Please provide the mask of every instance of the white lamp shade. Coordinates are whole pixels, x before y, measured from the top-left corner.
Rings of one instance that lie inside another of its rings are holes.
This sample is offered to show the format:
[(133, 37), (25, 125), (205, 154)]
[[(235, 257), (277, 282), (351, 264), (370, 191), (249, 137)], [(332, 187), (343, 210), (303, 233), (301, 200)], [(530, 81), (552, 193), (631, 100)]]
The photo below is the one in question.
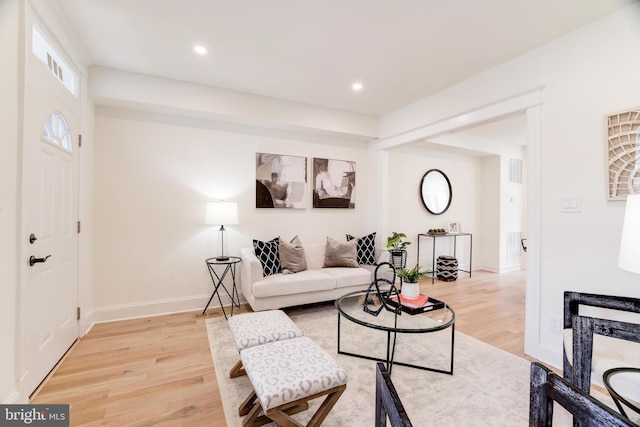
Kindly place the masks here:
[(238, 212), (237, 203), (231, 202), (212, 202), (207, 204), (207, 207), (205, 219), (205, 224), (212, 225), (234, 225), (238, 224)]
[(626, 207), (622, 234), (618, 266), (623, 269), (640, 274), (640, 194), (627, 195), (626, 203)]

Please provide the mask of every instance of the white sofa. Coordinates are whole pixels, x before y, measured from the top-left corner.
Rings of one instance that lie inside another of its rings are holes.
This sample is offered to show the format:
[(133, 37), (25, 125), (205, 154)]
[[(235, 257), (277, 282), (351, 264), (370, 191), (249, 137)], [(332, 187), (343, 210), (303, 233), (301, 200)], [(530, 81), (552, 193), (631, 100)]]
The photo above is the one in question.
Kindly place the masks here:
[[(349, 292), (366, 289), (374, 277), (375, 265), (361, 265), (357, 268), (341, 267), (332, 267), (324, 268), (325, 251), (326, 243), (303, 244), (307, 266), (307, 270), (291, 274), (285, 274), (279, 273), (264, 277), (262, 267), (252, 248), (242, 248), (240, 252), (242, 260), (241, 269), (241, 292), (254, 311), (259, 311), (333, 300)], [(375, 259), (380, 263), (389, 261), (389, 251), (376, 249)]]

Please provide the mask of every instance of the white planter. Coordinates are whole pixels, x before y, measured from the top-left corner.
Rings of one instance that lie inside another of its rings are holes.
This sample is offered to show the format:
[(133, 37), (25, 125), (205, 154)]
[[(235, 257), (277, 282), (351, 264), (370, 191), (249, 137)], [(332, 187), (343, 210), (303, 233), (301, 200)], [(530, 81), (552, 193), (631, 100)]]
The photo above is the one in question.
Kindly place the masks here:
[(417, 298), (420, 294), (420, 292), (419, 283), (413, 283), (403, 282), (401, 288), (401, 293), (403, 297), (409, 299), (413, 299)]

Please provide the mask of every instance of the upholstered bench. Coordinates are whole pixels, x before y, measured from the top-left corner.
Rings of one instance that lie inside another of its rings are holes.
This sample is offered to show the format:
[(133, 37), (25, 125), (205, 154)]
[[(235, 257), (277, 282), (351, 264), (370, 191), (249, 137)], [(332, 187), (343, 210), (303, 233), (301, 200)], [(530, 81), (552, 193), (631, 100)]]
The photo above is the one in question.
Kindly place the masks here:
[(253, 387), (253, 391), (239, 408), (239, 416), (247, 415), (242, 426), (260, 426), (274, 421), (281, 426), (301, 426), (290, 415), (307, 410), (309, 406), (309, 401), (323, 396), (327, 396), (306, 426), (320, 426), (346, 388), (347, 374), (338, 364), (334, 358), (308, 337), (300, 337), (283, 341), (278, 341), (245, 349), (241, 353), (241, 360)]
[[(272, 342), (286, 340), (302, 336), (303, 334), (291, 319), (282, 310), (271, 310), (269, 311), (246, 313), (229, 317), (228, 324), (238, 352), (248, 348)], [(240, 359), (232, 368), (229, 374), (230, 378), (246, 375)]]

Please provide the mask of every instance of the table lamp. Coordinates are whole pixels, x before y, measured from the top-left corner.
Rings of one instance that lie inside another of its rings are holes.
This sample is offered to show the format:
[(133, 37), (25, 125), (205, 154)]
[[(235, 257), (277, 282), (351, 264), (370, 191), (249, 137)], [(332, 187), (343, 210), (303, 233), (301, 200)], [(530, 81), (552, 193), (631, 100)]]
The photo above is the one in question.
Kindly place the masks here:
[(628, 195), (626, 201), (626, 206), (619, 256), (618, 267), (636, 273), (640, 274), (640, 193)]
[(226, 225), (234, 225), (238, 224), (238, 212), (237, 203), (231, 202), (222, 202), (212, 202), (207, 204), (207, 207), (205, 219), (205, 224), (210, 225), (220, 225), (218, 243), (219, 241), (217, 260), (222, 261), (228, 260), (229, 256), (225, 254), (225, 239), (226, 231), (224, 227)]

